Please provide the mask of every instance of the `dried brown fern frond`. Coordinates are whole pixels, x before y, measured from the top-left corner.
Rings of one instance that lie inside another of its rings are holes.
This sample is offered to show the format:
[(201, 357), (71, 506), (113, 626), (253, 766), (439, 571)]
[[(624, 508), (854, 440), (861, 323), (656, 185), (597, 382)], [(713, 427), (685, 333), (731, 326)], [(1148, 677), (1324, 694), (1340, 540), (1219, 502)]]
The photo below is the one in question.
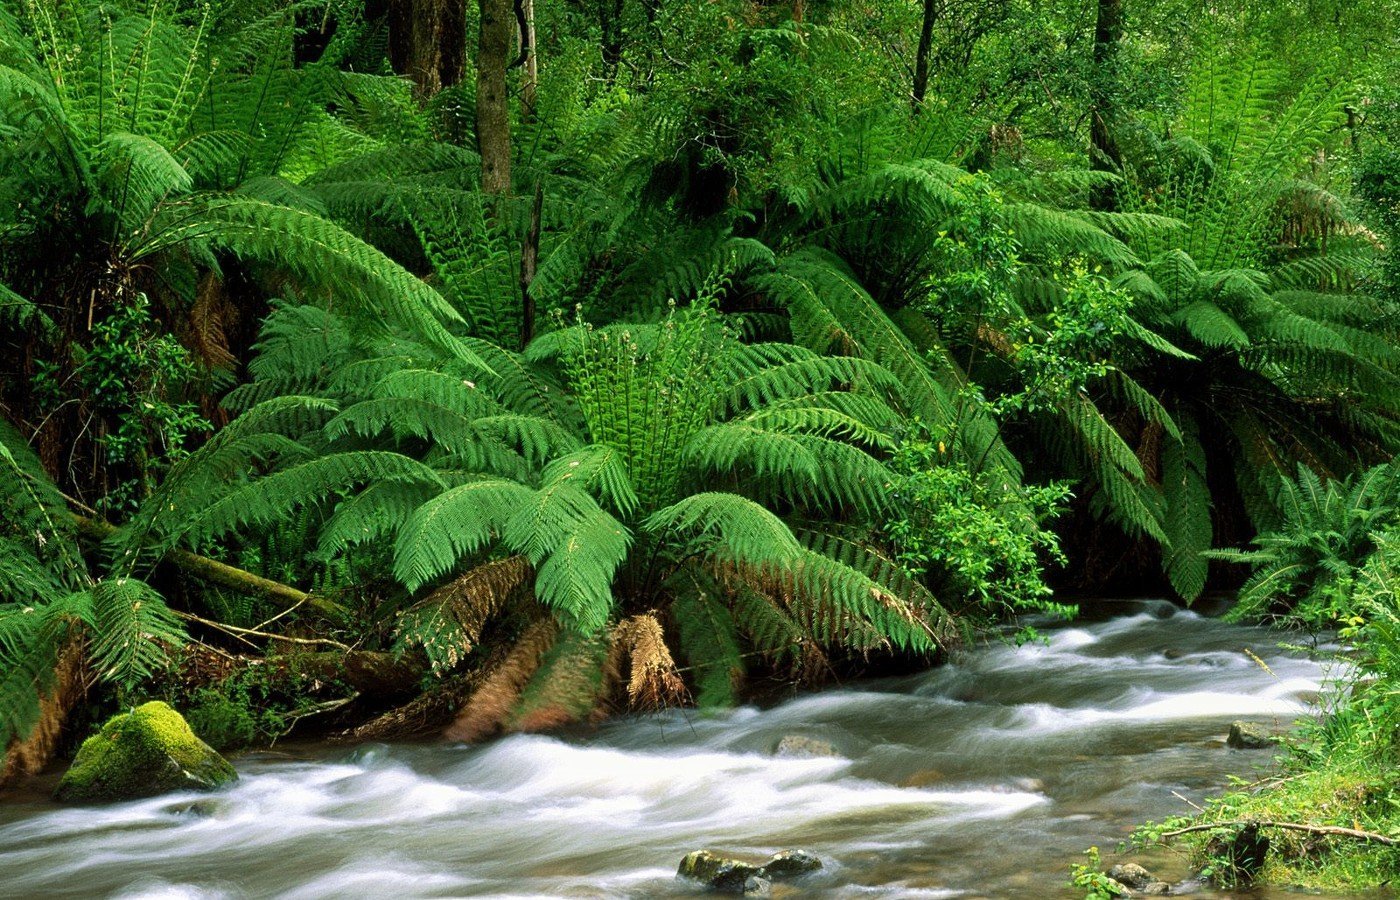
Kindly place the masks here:
[(188, 345), (206, 369), (234, 369), (238, 362), (229, 346), (227, 331), (237, 314), (237, 309), (229, 300), (224, 290), (222, 281), (212, 271), (200, 282), (195, 302), (189, 310), (186, 337)]
[(500, 665), (489, 674), (444, 733), (447, 739), (474, 742), (497, 732), (510, 716), (523, 690), (556, 640), (559, 628), (552, 618), (542, 618), (528, 627)]
[(614, 646), (623, 645), (630, 664), (627, 692), (629, 705), (635, 709), (649, 710), (684, 704), (688, 699), (688, 693), (665, 639), (664, 629), (654, 614), (649, 613), (631, 617), (620, 624), (614, 632)]

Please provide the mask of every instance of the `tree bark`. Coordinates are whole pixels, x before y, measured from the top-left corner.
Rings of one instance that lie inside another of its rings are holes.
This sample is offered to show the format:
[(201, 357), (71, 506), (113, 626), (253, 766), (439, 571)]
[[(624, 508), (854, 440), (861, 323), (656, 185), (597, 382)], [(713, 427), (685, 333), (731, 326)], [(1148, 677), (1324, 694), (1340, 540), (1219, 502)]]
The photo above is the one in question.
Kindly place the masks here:
[(479, 0), (480, 22), (477, 69), (477, 137), (482, 169), (482, 189), (488, 193), (503, 196), (509, 194), (511, 187), (510, 129), (506, 77), (512, 43), (515, 37), (516, 21), (512, 0)]
[(941, 10), (941, 0), (924, 0), (919, 43), (916, 52), (915, 69), (912, 90), (912, 103), (914, 112), (918, 112), (922, 106), (926, 95), (929, 77), (929, 67), (933, 30), (937, 18)]
[(269, 657), (266, 663), (293, 675), (325, 682), (341, 681), (363, 696), (378, 697), (401, 696), (417, 692), (428, 667), (422, 659), (413, 655), (397, 656), (392, 653), (362, 650), (352, 650), (348, 652), (330, 651), (292, 654)]
[(414, 82), (415, 97), (424, 102), (441, 90), (461, 82), (465, 71), (466, 43), (465, 0), (389, 0), (389, 57), (394, 71), (407, 76)]
[[(1091, 91), (1090, 130), (1090, 166), (1093, 170), (1118, 174), (1121, 170), (1121, 153), (1113, 134), (1116, 116), (1115, 102), (1118, 89), (1117, 57), (1123, 33), (1123, 13), (1122, 0), (1098, 0), (1093, 51), (1094, 70)], [(1113, 212), (1117, 207), (1116, 187), (1110, 183), (1092, 189), (1090, 200), (1091, 208)]]

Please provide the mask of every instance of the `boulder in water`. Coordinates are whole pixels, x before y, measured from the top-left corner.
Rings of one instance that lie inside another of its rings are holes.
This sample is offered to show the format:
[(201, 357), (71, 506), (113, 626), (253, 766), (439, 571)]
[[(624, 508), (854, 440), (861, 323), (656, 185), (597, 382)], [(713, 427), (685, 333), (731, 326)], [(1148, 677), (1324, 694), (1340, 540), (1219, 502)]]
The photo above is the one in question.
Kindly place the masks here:
[(96, 803), (136, 799), (179, 790), (214, 790), (238, 780), (232, 765), (195, 735), (181, 715), (164, 702), (149, 702), (110, 719), (97, 734), (87, 739), (55, 790), (55, 799), (62, 802)]
[(793, 734), (784, 736), (775, 746), (774, 755), (782, 757), (836, 757), (840, 756), (834, 745), (827, 741), (806, 736)]
[(823, 867), (823, 863), (816, 855), (804, 850), (790, 850), (781, 851), (773, 855), (761, 868), (762, 877), (773, 880), (782, 881), (797, 878), (819, 870)]
[(691, 852), (682, 860), (676, 877), (699, 882), (718, 892), (747, 896), (768, 897), (772, 895), (772, 882), (792, 880), (822, 869), (823, 865), (818, 856), (803, 850), (785, 850), (775, 854), (760, 866), (748, 863), (707, 850)]
[(1107, 871), (1108, 877), (1133, 890), (1141, 890), (1158, 880), (1150, 872), (1140, 865), (1133, 863), (1117, 864)]
[(1239, 749), (1260, 749), (1273, 746), (1274, 742), (1272, 735), (1264, 727), (1250, 723), (1237, 721), (1232, 723), (1226, 742), (1230, 748)]
[(677, 877), (700, 882), (717, 891), (741, 895), (745, 893), (748, 881), (752, 878), (761, 877), (761, 867), (705, 850), (688, 853), (679, 864)]
[(1171, 884), (1161, 881), (1155, 881), (1146, 885), (1142, 888), (1141, 893), (1146, 896), (1158, 896), (1171, 895), (1173, 892)]

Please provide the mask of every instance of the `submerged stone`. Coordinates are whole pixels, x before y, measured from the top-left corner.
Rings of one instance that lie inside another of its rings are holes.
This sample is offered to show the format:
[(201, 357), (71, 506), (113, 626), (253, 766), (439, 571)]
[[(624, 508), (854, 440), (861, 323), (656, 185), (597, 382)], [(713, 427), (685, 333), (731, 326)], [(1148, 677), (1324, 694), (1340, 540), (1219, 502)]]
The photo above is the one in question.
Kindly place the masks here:
[(1150, 872), (1140, 865), (1133, 863), (1127, 863), (1114, 866), (1107, 871), (1107, 876), (1131, 889), (1140, 890), (1157, 880)]
[(1273, 746), (1274, 740), (1268, 730), (1261, 726), (1250, 723), (1237, 721), (1232, 724), (1226, 742), (1230, 748), (1239, 749), (1260, 749)]
[(763, 878), (780, 881), (796, 878), (820, 870), (824, 865), (816, 855), (804, 850), (789, 849), (775, 854), (760, 867)]
[(238, 780), (231, 764), (196, 736), (179, 713), (163, 702), (153, 701), (110, 719), (97, 734), (86, 740), (53, 795), (60, 802), (96, 803), (136, 799), (182, 790), (213, 790)]
[(782, 757), (836, 757), (840, 756), (834, 745), (827, 741), (800, 735), (785, 735), (777, 744), (774, 750), (774, 755)]
[(760, 867), (702, 849), (686, 855), (681, 862), (677, 873), (677, 877), (700, 882), (717, 891), (735, 894), (744, 894), (748, 880), (761, 874)]
[(760, 866), (748, 863), (707, 850), (695, 851), (683, 858), (678, 869), (677, 877), (699, 882), (718, 892), (747, 896), (772, 897), (772, 882), (792, 880), (822, 869), (823, 865), (818, 857), (808, 851), (789, 849), (775, 854)]

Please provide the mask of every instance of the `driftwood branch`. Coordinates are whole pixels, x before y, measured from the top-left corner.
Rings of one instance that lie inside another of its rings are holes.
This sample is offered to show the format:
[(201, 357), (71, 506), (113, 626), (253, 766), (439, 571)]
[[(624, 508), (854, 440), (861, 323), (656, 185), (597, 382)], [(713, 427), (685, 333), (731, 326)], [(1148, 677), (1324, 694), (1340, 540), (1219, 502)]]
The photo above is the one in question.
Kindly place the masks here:
[(1251, 825), (1261, 828), (1272, 828), (1321, 835), (1344, 837), (1387, 846), (1400, 846), (1400, 840), (1376, 833), (1355, 829), (1336, 826), (1325, 826), (1285, 822), (1236, 820), (1195, 825), (1164, 833), (1159, 837), (1164, 840), (1191, 833), (1200, 832), (1225, 827), (1240, 827)]

